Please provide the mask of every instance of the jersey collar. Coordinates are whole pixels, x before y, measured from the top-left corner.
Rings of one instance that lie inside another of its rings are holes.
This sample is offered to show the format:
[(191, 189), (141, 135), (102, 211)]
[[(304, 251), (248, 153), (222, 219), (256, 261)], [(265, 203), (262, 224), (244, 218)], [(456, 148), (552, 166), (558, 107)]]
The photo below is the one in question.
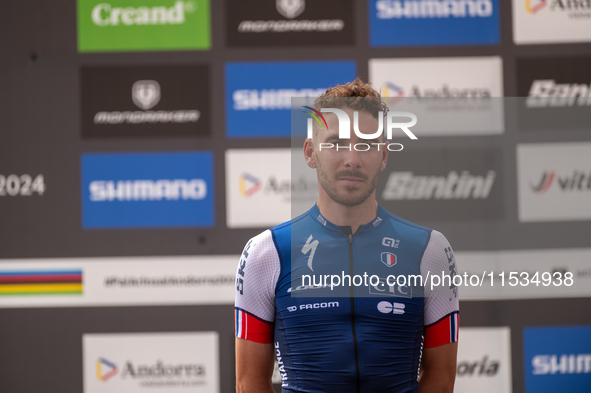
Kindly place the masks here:
[[(366, 224), (361, 225), (357, 233), (361, 231), (366, 231), (371, 230), (380, 226), (385, 222), (389, 214), (381, 205), (378, 205), (378, 213), (376, 217), (370, 222)], [(341, 234), (341, 231), (339, 227), (328, 220), (321, 214), (316, 203), (309, 211), (312, 218), (320, 225), (326, 228), (337, 231)]]

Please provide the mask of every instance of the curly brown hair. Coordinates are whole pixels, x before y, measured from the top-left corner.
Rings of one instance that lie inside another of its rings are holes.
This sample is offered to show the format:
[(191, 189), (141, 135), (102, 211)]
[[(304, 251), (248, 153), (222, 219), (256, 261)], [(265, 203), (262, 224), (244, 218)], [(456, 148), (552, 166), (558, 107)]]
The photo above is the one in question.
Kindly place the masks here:
[(387, 114), (388, 108), (386, 104), (382, 101), (380, 93), (371, 87), (371, 83), (365, 83), (358, 77), (352, 82), (345, 84), (332, 87), (326, 90), (326, 92), (316, 99), (314, 105), (315, 109), (326, 108), (334, 108), (345, 107), (359, 111), (366, 111), (372, 114), (373, 118), (378, 118), (379, 111), (382, 111), (384, 116)]

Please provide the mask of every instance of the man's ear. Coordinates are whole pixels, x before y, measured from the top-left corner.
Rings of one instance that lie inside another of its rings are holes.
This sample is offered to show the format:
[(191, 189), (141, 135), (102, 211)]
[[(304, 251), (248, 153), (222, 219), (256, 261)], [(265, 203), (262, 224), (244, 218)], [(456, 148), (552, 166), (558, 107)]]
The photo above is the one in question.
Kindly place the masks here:
[(304, 151), (304, 155), (306, 162), (307, 165), (311, 168), (315, 168), (316, 166), (314, 154), (314, 145), (313, 140), (309, 138), (305, 140), (303, 149)]

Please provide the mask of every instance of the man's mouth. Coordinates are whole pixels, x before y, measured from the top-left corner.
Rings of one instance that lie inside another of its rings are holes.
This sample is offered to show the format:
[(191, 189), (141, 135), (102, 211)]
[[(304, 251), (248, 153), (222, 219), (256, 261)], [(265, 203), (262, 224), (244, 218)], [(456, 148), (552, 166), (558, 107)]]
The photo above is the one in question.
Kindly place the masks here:
[(345, 185), (349, 185), (354, 186), (361, 184), (363, 181), (363, 179), (359, 177), (347, 176), (343, 176), (345, 177), (340, 177), (339, 180), (343, 182)]

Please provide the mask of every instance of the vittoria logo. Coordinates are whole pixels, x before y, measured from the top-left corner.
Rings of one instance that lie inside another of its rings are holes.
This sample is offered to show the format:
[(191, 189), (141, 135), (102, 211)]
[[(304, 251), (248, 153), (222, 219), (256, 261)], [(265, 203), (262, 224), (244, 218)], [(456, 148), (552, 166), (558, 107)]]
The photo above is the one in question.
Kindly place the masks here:
[(300, 15), (304, 11), (305, 7), (305, 0), (276, 0), (276, 5), (277, 11), (288, 19), (292, 19)]
[(591, 172), (588, 172), (575, 170), (572, 174), (562, 176), (556, 175), (555, 171), (544, 171), (537, 183), (531, 184), (531, 189), (538, 194), (544, 194), (555, 183), (560, 191), (568, 192), (587, 191), (591, 190)]

